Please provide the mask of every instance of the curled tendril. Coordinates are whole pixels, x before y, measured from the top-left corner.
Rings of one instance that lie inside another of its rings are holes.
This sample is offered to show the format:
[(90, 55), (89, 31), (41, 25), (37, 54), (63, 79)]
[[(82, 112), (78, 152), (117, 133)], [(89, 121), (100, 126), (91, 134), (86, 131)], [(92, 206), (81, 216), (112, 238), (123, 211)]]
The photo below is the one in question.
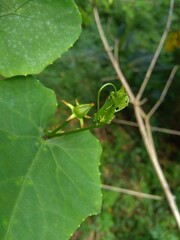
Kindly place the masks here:
[(117, 90), (114, 84), (110, 83), (107, 83), (105, 84), (99, 89), (97, 97), (97, 111), (99, 111), (100, 107), (100, 96), (103, 89), (108, 86), (112, 86), (114, 89), (116, 94)]

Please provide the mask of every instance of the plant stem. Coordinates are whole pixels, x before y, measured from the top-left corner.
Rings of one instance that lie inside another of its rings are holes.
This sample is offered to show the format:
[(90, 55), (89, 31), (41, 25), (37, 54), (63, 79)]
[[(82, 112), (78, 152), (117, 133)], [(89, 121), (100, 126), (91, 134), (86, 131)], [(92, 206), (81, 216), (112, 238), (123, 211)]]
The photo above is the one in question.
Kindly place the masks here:
[(55, 129), (50, 133), (49, 132), (48, 137), (49, 135), (53, 135), (57, 133), (59, 130), (63, 129), (63, 127), (65, 127), (68, 123), (68, 121), (65, 121), (65, 122)]
[(74, 134), (80, 132), (85, 131), (96, 128), (102, 127), (102, 124), (101, 126), (91, 125), (91, 126), (83, 128), (80, 128), (73, 130), (65, 132), (52, 134), (53, 133), (51, 133), (46, 136), (47, 138), (48, 139), (56, 137), (59, 137), (65, 135)]

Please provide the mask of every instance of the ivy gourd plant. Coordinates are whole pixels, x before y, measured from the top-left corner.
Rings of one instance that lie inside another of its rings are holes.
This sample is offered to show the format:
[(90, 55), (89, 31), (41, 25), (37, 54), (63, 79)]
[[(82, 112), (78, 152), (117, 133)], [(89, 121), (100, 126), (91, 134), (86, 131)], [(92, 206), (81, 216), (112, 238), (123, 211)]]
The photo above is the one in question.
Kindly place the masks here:
[[(0, 240), (67, 240), (87, 216), (99, 213), (101, 206), (101, 198), (99, 168), (99, 164), (101, 152), (101, 147), (97, 139), (88, 131), (75, 131), (70, 134), (57, 133), (62, 127), (47, 133), (46, 126), (55, 113), (57, 106), (55, 92), (45, 87), (32, 75), (40, 72), (69, 49), (78, 38), (81, 30), (81, 17), (73, 0), (63, 1), (55, 0), (51, 1), (47, 0), (1, 0), (0, 5), (0, 75), (4, 77), (0, 82), (0, 199)], [(111, 116), (108, 123), (112, 120), (117, 104), (118, 90), (110, 94), (111, 98), (108, 110), (111, 114), (107, 113), (107, 108), (99, 109), (95, 116), (95, 128), (106, 122), (101, 114)], [(76, 109), (72, 114), (71, 119), (78, 116), (82, 127), (84, 118), (93, 104), (86, 105), (77, 103)]]
[[(85, 131), (90, 129), (103, 127), (104, 125), (109, 124), (111, 123), (115, 116), (115, 113), (120, 111), (125, 108), (128, 104), (129, 102), (129, 98), (123, 87), (121, 87), (117, 92), (117, 90), (114, 84), (110, 83), (106, 83), (100, 88), (98, 92), (97, 103), (97, 111), (94, 115), (94, 119), (93, 120), (94, 124), (85, 128), (82, 128), (84, 124), (83, 119), (84, 118), (89, 118), (87, 114), (91, 109), (94, 105), (93, 103), (85, 104), (79, 104), (77, 100), (76, 101), (76, 107), (71, 104), (63, 100), (64, 103), (71, 109), (72, 113), (68, 119), (62, 124), (58, 127), (52, 131), (46, 133), (45, 138), (51, 138), (75, 133)], [(81, 129), (76, 129), (71, 131), (65, 132), (63, 131), (63, 127), (65, 127), (70, 120), (74, 119), (74, 118), (78, 119), (80, 122)], [(101, 108), (100, 107), (100, 95), (102, 90), (107, 86), (111, 86), (113, 87), (115, 91), (111, 91), (105, 102)]]

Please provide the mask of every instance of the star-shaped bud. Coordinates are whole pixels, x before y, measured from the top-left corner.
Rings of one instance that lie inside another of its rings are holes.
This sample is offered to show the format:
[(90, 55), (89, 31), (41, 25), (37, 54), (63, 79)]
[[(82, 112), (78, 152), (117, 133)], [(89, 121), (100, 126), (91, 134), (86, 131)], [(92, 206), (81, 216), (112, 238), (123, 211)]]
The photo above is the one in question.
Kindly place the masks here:
[(63, 100), (61, 101), (71, 109), (72, 113), (66, 120), (67, 121), (69, 121), (75, 118), (77, 118), (78, 119), (80, 123), (80, 127), (83, 128), (84, 124), (83, 118), (89, 118), (91, 117), (86, 114), (91, 110), (91, 109), (94, 105), (94, 103), (84, 104), (79, 104), (78, 100), (76, 98), (76, 106), (74, 106), (71, 104)]

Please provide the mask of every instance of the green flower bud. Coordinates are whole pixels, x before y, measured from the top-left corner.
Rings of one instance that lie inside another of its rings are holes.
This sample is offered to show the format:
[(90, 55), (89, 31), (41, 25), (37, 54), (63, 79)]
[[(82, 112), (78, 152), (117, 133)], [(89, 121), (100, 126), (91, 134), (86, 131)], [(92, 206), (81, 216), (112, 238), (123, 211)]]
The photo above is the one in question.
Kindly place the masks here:
[(91, 109), (94, 105), (94, 103), (91, 103), (87, 104), (80, 104), (74, 107), (73, 110), (74, 115), (78, 118), (82, 118), (86, 116), (87, 114)]

